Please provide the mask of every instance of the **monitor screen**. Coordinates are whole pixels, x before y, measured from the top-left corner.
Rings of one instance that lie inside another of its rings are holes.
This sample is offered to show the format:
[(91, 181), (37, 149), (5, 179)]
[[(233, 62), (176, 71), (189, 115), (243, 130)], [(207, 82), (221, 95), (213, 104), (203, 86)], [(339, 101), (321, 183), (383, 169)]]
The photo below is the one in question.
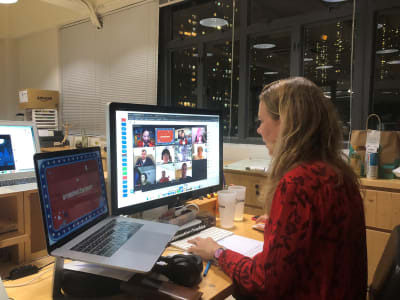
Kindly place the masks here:
[(110, 103), (109, 107), (108, 132), (108, 142), (109, 182), (111, 186), (111, 204), (113, 214), (128, 214), (167, 204), (172, 205), (177, 202), (214, 191), (222, 187), (222, 148), (221, 113), (203, 110), (192, 110), (156, 106), (119, 103)]
[(0, 121), (0, 179), (5, 178), (14, 178), (29, 177), (30, 175), (34, 176), (34, 168), (33, 155), (37, 152), (39, 152), (39, 147), (36, 127), (30, 122), (6, 121)]

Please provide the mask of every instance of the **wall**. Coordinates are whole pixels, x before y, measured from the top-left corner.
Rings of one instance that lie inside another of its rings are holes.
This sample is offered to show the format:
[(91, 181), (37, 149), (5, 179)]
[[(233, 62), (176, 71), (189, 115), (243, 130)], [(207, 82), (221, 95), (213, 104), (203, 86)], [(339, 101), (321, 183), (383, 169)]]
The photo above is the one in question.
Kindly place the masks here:
[(33, 34), (18, 40), (18, 51), (19, 69), (18, 67), (19, 76), (18, 89), (33, 88), (55, 90), (60, 90), (59, 52), (58, 37), (58, 29), (54, 28), (49, 30)]
[(17, 112), (17, 103), (18, 70), (17, 72), (18, 66), (17, 43), (14, 39), (0, 39), (0, 108), (0, 119), (10, 120), (14, 120)]
[(223, 160), (227, 162), (232, 162), (241, 160), (254, 159), (270, 159), (268, 151), (265, 145), (238, 144), (228, 143), (224, 143), (223, 152), (224, 155)]

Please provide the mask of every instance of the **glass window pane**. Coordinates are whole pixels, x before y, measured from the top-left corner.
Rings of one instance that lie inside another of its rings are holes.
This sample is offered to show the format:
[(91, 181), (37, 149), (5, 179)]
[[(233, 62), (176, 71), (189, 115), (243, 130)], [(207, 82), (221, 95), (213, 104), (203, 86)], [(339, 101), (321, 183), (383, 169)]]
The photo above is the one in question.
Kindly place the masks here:
[[(172, 15), (172, 25), (173, 29), (172, 36), (173, 39), (195, 39), (199, 37), (203, 37), (210, 34), (227, 30), (232, 28), (233, 20), (233, 0), (219, 0), (217, 1), (190, 1), (185, 5), (174, 8)], [(236, 8), (235, 19), (235, 27), (238, 26), (238, 8)]]
[(378, 16), (377, 20), (376, 29), (375, 60), (373, 97), (372, 102), (372, 111), (381, 117), (385, 130), (400, 130), (400, 68), (400, 13), (397, 14), (383, 15)]
[(325, 95), (333, 101), (338, 110), (338, 112), (343, 123), (343, 129), (344, 139), (348, 141), (350, 124), (350, 77), (351, 39), (352, 21), (344, 21), (310, 27), (305, 27), (305, 43), (303, 56), (304, 76), (313, 81), (323, 89)]
[(198, 49), (194, 46), (189, 48), (176, 50), (172, 52), (171, 59), (172, 72), (171, 81), (171, 87), (172, 105), (178, 106), (193, 107), (197, 107), (197, 91), (198, 69)]
[[(224, 115), (223, 120), (223, 132), (224, 136), (237, 136), (238, 132), (238, 93), (239, 71), (238, 59), (239, 57), (239, 42), (235, 42), (233, 68), (233, 81), (232, 78), (232, 45), (231, 41), (224, 41), (226, 42), (210, 43), (206, 44), (206, 72), (207, 100), (206, 107), (210, 109), (215, 109), (222, 110)], [(232, 94), (232, 111), (231, 108), (231, 82), (233, 83)]]
[(278, 33), (256, 37), (251, 37), (249, 40), (249, 58), (250, 82), (248, 114), (248, 135), (252, 137), (258, 136), (256, 131), (257, 127), (258, 113), (258, 97), (263, 87), (263, 86), (276, 80), (289, 77), (290, 73), (290, 46), (291, 42), (290, 33)]
[(296, 16), (323, 9), (327, 9), (327, 4), (322, 2), (321, 0), (275, 0), (271, 1), (261, 0), (250, 0), (249, 19), (251, 24), (256, 23), (261, 23), (270, 22), (276, 19), (279, 19), (287, 17)]

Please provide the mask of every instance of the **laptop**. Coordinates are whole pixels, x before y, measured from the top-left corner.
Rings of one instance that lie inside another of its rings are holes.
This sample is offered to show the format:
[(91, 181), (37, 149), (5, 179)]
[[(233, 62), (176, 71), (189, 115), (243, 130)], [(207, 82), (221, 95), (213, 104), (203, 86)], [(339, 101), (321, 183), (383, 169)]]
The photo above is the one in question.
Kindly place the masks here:
[(109, 217), (109, 211), (100, 150), (99, 147), (34, 154), (34, 161), (41, 206), (48, 253), (53, 256), (97, 264), (102, 266), (144, 273), (150, 271), (179, 227), (174, 225), (118, 216)]
[(0, 120), (0, 194), (9, 193), (37, 189), (33, 159), (33, 155), (40, 151), (40, 150), (36, 126), (32, 122), (18, 121)]

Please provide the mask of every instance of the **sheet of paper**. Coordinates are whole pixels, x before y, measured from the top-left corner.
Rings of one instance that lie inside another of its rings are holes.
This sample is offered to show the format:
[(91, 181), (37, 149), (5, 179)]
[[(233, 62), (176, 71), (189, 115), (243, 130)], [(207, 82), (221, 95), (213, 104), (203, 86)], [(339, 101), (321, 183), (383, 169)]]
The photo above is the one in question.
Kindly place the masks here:
[(256, 240), (237, 235), (232, 235), (218, 241), (218, 245), (219, 244), (226, 248), (239, 253), (246, 256), (251, 257), (255, 256), (258, 253), (262, 251), (263, 247), (263, 242), (261, 241)]
[(131, 271), (120, 270), (118, 269), (107, 268), (99, 265), (86, 263), (78, 261), (72, 261), (72, 262), (65, 264), (64, 265), (64, 269), (79, 271), (87, 273), (99, 275), (116, 279), (124, 281), (128, 281), (135, 273)]

